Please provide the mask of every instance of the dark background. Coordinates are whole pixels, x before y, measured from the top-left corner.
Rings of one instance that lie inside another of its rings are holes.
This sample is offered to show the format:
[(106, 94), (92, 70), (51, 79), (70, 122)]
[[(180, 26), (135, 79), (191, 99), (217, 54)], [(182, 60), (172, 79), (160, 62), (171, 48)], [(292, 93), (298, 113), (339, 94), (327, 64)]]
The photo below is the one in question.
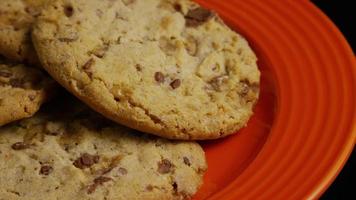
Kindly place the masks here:
[[(330, 0), (313, 0), (312, 2), (317, 6), (337, 25), (353, 48), (354, 53), (355, 51), (355, 35), (352, 29), (353, 27), (356, 28), (356, 23), (355, 18), (356, 14), (356, 10), (351, 8), (356, 8), (352, 4), (353, 1), (349, 1), (343, 0), (344, 1)], [(356, 164), (356, 153), (355, 148), (352, 154), (343, 169), (334, 182), (326, 192), (322, 195), (321, 200), (352, 200), (356, 199), (356, 180), (355, 176)]]

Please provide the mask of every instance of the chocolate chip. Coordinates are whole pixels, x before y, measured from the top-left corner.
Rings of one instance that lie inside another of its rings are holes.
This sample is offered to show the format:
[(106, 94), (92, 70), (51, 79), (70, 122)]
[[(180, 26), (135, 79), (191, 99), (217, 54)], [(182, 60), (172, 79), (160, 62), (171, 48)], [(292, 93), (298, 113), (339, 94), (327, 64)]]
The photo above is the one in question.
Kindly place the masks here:
[(92, 156), (88, 154), (84, 154), (83, 158), (82, 156), (82, 161), (84, 165), (91, 165), (95, 163), (98, 163), (99, 159), (99, 156), (95, 155), (96, 156)]
[(23, 87), (24, 81), (21, 79), (14, 78), (9, 81), (11, 82), (9, 82), (12, 87), (19, 88)]
[(44, 175), (48, 175), (53, 171), (53, 167), (48, 165), (43, 165), (45, 166), (42, 166), (40, 170), (40, 174)]
[(111, 167), (107, 167), (109, 168), (104, 168), (97, 171), (97, 173), (103, 175), (108, 173), (112, 171), (114, 169)]
[(186, 157), (183, 157), (184, 164), (189, 165), (187, 166), (191, 166), (190, 160)]
[(154, 123), (159, 124), (157, 123), (162, 123), (162, 121), (159, 117), (152, 114), (149, 114), (149, 116)]
[(68, 17), (69, 17), (73, 16), (74, 12), (74, 10), (72, 6), (68, 5), (64, 6), (64, 14)]
[(211, 11), (208, 10), (201, 7), (191, 10), (190, 9), (185, 17), (186, 21), (186, 26), (191, 27), (195, 27), (200, 25), (206, 22), (211, 19), (214, 15)]
[(23, 142), (18, 142), (16, 143), (15, 143), (11, 146), (13, 150), (21, 150), (29, 148), (29, 144), (27, 144)]
[(31, 101), (35, 100), (36, 96), (36, 95), (31, 94), (29, 95), (28, 96), (28, 97)]
[(171, 162), (167, 159), (164, 159), (158, 163), (158, 169), (157, 171), (162, 174), (164, 174), (169, 173), (172, 169), (173, 166)]
[(135, 67), (137, 71), (142, 71), (142, 66), (140, 64), (136, 64)]
[(121, 100), (121, 98), (116, 96), (114, 96), (114, 100), (117, 102), (120, 102)]
[(227, 82), (229, 77), (226, 75), (220, 75), (222, 76), (218, 76), (211, 79), (208, 83), (211, 87), (213, 89), (216, 91), (221, 91), (222, 89), (222, 85), (226, 83)]
[(120, 167), (118, 170), (118, 172), (122, 175), (126, 175), (128, 173), (127, 169)]
[(146, 188), (147, 191), (151, 191), (155, 188), (151, 185), (147, 185)]
[(100, 177), (99, 177), (95, 179), (94, 178), (94, 183), (97, 184), (102, 185), (104, 183), (112, 180), (112, 178), (102, 176)]
[(92, 51), (93, 54), (99, 58), (103, 58), (106, 52), (108, 51), (109, 47), (110, 46), (105, 46), (107, 45), (103, 46)]
[(174, 192), (177, 193), (178, 191), (178, 186), (176, 182), (173, 182), (172, 185)]
[(181, 80), (180, 79), (177, 79), (173, 80), (170, 84), (170, 86), (173, 88), (171, 89), (175, 89), (179, 87), (180, 87), (181, 83)]
[(88, 60), (82, 67), (82, 69), (86, 72), (89, 77), (92, 77), (93, 73), (91, 69), (91, 67), (94, 63), (96, 61), (92, 58)]
[(259, 84), (257, 83), (250, 83), (249, 81), (245, 80), (246, 81), (241, 81), (240, 89), (239, 94), (243, 99), (245, 103), (255, 102), (255, 101), (257, 98), (259, 91)]
[(1, 71), (0, 72), (0, 77), (3, 77), (8, 78), (12, 76), (12, 73), (11, 72)]
[(163, 83), (165, 79), (164, 75), (162, 75), (164, 74), (160, 72), (156, 72), (154, 76), (155, 80), (159, 83)]
[(95, 164), (99, 162), (100, 157), (97, 155), (91, 155), (87, 153), (83, 153), (77, 160), (76, 159), (73, 163), (74, 166), (80, 169), (84, 169), (85, 168), (90, 167)]
[(96, 184), (93, 184), (89, 185), (89, 186), (87, 190), (87, 194), (92, 194), (94, 191), (95, 193), (95, 191), (97, 187), (97, 185)]
[(182, 7), (179, 3), (175, 3), (173, 6), (174, 8), (177, 12), (181, 12), (182, 11)]
[(240, 95), (242, 96), (246, 96), (248, 93), (250, 89), (249, 83), (248, 85), (246, 82), (242, 82), (241, 85)]
[(92, 58), (88, 60), (82, 67), (82, 69), (87, 70), (89, 70), (92, 65), (94, 64), (95, 60)]
[(101, 176), (99, 177), (95, 179), (94, 178), (94, 183), (89, 186), (87, 192), (89, 194), (93, 193), (96, 190), (97, 186), (102, 185), (103, 185), (103, 183), (113, 180), (114, 179), (107, 177)]

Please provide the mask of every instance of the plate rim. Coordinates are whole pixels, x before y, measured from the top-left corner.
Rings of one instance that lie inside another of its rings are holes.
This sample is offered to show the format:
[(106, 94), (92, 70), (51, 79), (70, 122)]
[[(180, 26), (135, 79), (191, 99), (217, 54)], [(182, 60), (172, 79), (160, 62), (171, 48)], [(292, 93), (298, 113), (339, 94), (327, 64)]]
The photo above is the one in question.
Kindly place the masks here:
[[(351, 123), (349, 131), (345, 140), (342, 151), (336, 156), (332, 158), (333, 162), (333, 166), (328, 169), (325, 174), (323, 178), (318, 183), (314, 185), (313, 190), (306, 195), (307, 198), (316, 198), (320, 197), (331, 184), (335, 179), (340, 172), (350, 156), (355, 145), (356, 139), (356, 125), (355, 114), (351, 120)], [(352, 50), (346, 39), (341, 32), (331, 20), (317, 7), (311, 2), (305, 0), (299, 2), (309, 7), (309, 10), (323, 19), (323, 23), (326, 23), (331, 30), (334, 34), (334, 38), (336, 38), (344, 50), (348, 54), (343, 58), (347, 57), (352, 65), (350, 67), (352, 70), (352, 66), (356, 69), (356, 64), (355, 55)], [(209, 199), (219, 199), (216, 197), (222, 197), (233, 198), (234, 192), (230, 189), (233, 187), (237, 187), (235, 179), (228, 185), (220, 191), (212, 195)], [(275, 123), (280, 116), (279, 109), (279, 104), (281, 96), (279, 91), (277, 91), (277, 104), (276, 102), (277, 111), (275, 115), (275, 120), (273, 124), (270, 132), (272, 132), (275, 127)], [(265, 148), (268, 143), (269, 137), (265, 144), (250, 165), (254, 162)], [(200, 2), (204, 5), (209, 7), (209, 3), (198, 0)], [(354, 114), (356, 110), (355, 102), (352, 106), (354, 109)], [(351, 80), (350, 84), (354, 83), (355, 84), (355, 80)], [(275, 2), (280, 2), (282, 1), (275, 0)], [(233, 3), (237, 1), (232, 1), (229, 3)], [(355, 85), (351, 86), (355, 89)], [(228, 196), (224, 196), (224, 194), (228, 194)], [(354, 69), (353, 73), (355, 73)]]

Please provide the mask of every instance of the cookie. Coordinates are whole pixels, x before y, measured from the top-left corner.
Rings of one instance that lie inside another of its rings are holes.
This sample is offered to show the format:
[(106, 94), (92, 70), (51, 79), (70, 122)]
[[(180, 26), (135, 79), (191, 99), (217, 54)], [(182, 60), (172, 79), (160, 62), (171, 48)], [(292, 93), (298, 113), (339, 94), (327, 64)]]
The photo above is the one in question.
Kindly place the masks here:
[(115, 200), (138, 199), (152, 200), (161, 199), (190, 199), (202, 183), (202, 177), (207, 167), (203, 150), (196, 142), (186, 142), (170, 141), (152, 136), (148, 136), (133, 130), (115, 124), (101, 117), (92, 115), (83, 110), (72, 116), (57, 114), (40, 113), (31, 118), (0, 128), (0, 200), (45, 200), (50, 199), (73, 200), (95, 200), (100, 199)]
[(0, 58), (0, 126), (13, 121), (32, 116), (47, 99), (50, 98), (52, 93), (55, 88), (55, 82), (38, 69), (28, 67), (24, 65), (5, 62)]
[(38, 59), (31, 42), (30, 34), (30, 30), (35, 18), (39, 15), (41, 7), (47, 0), (1, 0), (0, 3), (0, 54), (14, 61), (23, 62), (27, 62), (33, 64), (38, 64)]
[(34, 44), (44, 68), (60, 83), (70, 91), (97, 111), (117, 122), (138, 130), (172, 139), (199, 140), (220, 138), (234, 133), (246, 124), (253, 112), (252, 109), (258, 98), (260, 73), (256, 64), (257, 58), (244, 38), (227, 27), (217, 15), (188, 0), (127, 0), (109, 1), (95, 0), (56, 0), (45, 8), (35, 24), (32, 34)]

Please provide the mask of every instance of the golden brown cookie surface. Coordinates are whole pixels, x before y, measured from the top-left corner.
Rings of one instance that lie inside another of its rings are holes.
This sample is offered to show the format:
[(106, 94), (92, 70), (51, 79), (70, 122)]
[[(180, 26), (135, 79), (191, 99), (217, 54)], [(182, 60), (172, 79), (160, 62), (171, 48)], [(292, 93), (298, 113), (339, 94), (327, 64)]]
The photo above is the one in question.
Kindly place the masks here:
[(0, 128), (0, 199), (13, 200), (45, 200), (50, 199), (73, 200), (89, 200), (106, 199), (111, 200), (144, 199), (150, 200), (161, 199), (187, 199), (195, 194), (202, 183), (202, 178), (206, 168), (206, 163), (204, 153), (201, 147), (195, 142), (184, 142), (170, 141), (146, 135), (117, 125), (104, 118), (83, 112), (73, 115), (64, 115), (60, 113), (43, 114), (42, 112), (31, 118)]
[(1, 57), (0, 60), (0, 126), (13, 121), (29, 117), (36, 113), (42, 104), (50, 97), (53, 92), (55, 88), (55, 84), (53, 80), (48, 77), (42, 72), (38, 69), (28, 67), (24, 65), (8, 63), (1, 63)]
[(50, 0), (1, 0), (0, 3), (0, 55), (7, 57), (7, 58), (17, 62), (22, 62), (39, 65), (37, 56), (35, 52), (31, 41), (30, 32), (32, 25), (39, 14), (42, 6)]
[(59, 82), (70, 91), (94, 109), (115, 121), (135, 129), (173, 139), (212, 139), (226, 136), (233, 133), (245, 125), (252, 114), (252, 109), (258, 97), (260, 73), (257, 68), (256, 57), (244, 38), (231, 30), (213, 13), (188, 0), (133, 0), (113, 1), (91, 0), (56, 0), (45, 9), (34, 27), (33, 36), (34, 43), (45, 69)]

